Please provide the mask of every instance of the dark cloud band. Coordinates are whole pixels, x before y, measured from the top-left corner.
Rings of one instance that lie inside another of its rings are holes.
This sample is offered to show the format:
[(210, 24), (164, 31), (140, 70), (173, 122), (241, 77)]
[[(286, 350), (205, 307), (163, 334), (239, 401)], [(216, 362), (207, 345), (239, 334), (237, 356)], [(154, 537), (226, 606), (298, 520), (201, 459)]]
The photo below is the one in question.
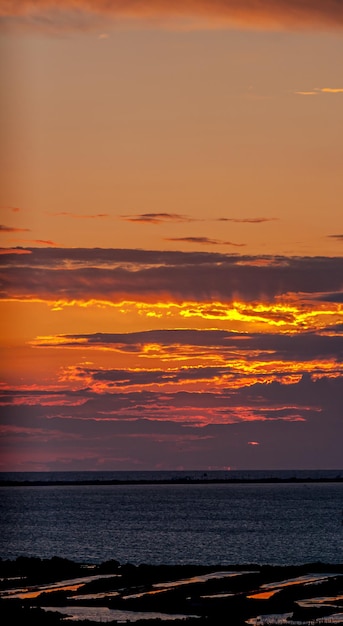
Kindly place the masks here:
[(291, 293), (312, 296), (318, 298), (325, 294), (325, 299), (330, 302), (330, 295), (343, 292), (343, 257), (256, 257), (207, 253), (190, 253), (138, 250), (94, 249), (32, 249), (29, 254), (13, 254), (12, 250), (0, 256), (2, 268), (0, 274), (0, 298), (30, 299), (35, 297), (49, 301), (79, 299), (84, 300), (97, 299), (117, 302), (126, 299), (155, 302), (162, 298), (172, 298), (178, 301), (192, 301), (215, 300), (226, 302), (239, 299), (245, 301), (260, 299), (269, 301)]

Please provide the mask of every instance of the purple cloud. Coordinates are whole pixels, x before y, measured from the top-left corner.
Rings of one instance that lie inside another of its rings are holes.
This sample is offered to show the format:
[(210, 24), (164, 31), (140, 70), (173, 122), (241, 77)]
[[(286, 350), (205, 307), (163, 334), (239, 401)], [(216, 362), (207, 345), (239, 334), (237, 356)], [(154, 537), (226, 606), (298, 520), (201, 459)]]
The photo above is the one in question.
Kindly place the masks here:
[[(240, 389), (227, 389), (220, 393), (162, 393), (156, 392), (96, 394), (85, 389), (77, 392), (63, 392), (68, 395), (68, 404), (61, 404), (62, 391), (51, 396), (48, 406), (42, 404), (42, 398), (48, 399), (47, 391), (27, 393), (27, 403), (16, 404), (14, 395), (11, 404), (3, 406), (0, 425), (3, 434), (0, 452), (5, 454), (12, 449), (18, 456), (19, 462), (24, 451), (38, 462), (43, 452), (51, 458), (50, 463), (59, 463), (63, 458), (72, 468), (76, 459), (87, 459), (88, 469), (92, 459), (108, 459), (111, 468), (121, 466), (119, 459), (131, 459), (129, 465), (134, 466), (134, 461), (142, 468), (183, 466), (190, 469), (229, 465), (240, 468), (317, 468), (319, 448), (321, 468), (340, 467), (343, 426), (341, 417), (342, 379), (321, 379), (315, 381), (304, 375), (299, 382), (285, 385), (277, 382), (268, 385), (258, 384)], [(252, 440), (261, 443), (253, 451), (249, 444)], [(5, 403), (11, 399), (5, 393), (1, 399)], [(198, 419), (188, 420), (190, 412)], [(26, 398), (21, 394), (21, 403)]]
[(30, 229), (28, 228), (23, 228), (8, 226), (4, 225), (0, 225), (0, 232), (7, 233), (13, 233), (30, 232)]
[(1, 254), (1, 297), (22, 298), (38, 297), (45, 300), (71, 299), (106, 299), (116, 302), (126, 299), (148, 301), (169, 298), (187, 301), (215, 300), (225, 302), (237, 299), (248, 301), (260, 299), (271, 300), (291, 293), (309, 297), (318, 297), (323, 294), (340, 293), (343, 289), (343, 257), (256, 257), (244, 255), (193, 252), (151, 251), (147, 250), (28, 248), (31, 254)]
[[(157, 344), (166, 348), (188, 346), (202, 348), (208, 352), (212, 349), (218, 349), (227, 359), (231, 354), (236, 359), (237, 352), (249, 359), (252, 352), (256, 359), (257, 354), (267, 360), (285, 359), (290, 361), (299, 360), (305, 361), (323, 358), (333, 358), (340, 362), (343, 358), (343, 339), (334, 335), (324, 335), (307, 332), (300, 334), (287, 334), (239, 333), (220, 330), (206, 330), (184, 329), (166, 330), (162, 329), (128, 333), (110, 333), (74, 334), (58, 335), (59, 343), (55, 343), (53, 337), (51, 342), (40, 342), (39, 346), (81, 346), (84, 350), (86, 346), (92, 347), (96, 346), (113, 347), (125, 352), (133, 352), (140, 353), (146, 344)], [(199, 371), (195, 367), (194, 372)], [(208, 372), (212, 371), (207, 368)]]
[(200, 221), (196, 219), (186, 215), (175, 213), (162, 213), (154, 212), (152, 213), (145, 213), (129, 215), (124, 215), (120, 216), (122, 220), (136, 223), (157, 224), (174, 222), (178, 223)]
[(164, 237), (165, 241), (179, 242), (195, 244), (206, 245), (227, 245), (237, 247), (241, 247), (247, 245), (242, 243), (234, 243), (230, 241), (226, 241), (213, 239), (207, 237), (195, 236), (191, 236), (189, 237), (175, 237), (165, 238)]

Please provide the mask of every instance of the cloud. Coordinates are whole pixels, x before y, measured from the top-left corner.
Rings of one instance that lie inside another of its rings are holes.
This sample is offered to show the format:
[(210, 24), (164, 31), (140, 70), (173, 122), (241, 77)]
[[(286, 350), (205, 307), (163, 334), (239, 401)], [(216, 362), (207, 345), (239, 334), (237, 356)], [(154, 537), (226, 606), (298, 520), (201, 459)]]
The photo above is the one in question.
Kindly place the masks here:
[(343, 93), (343, 88), (322, 88), (317, 91), (320, 91), (322, 93), (327, 93), (334, 94)]
[[(9, 241), (33, 244), (55, 247), (59, 245), (51, 240), (31, 239), (26, 239), (16, 237), (9, 239)], [(31, 232), (31, 229), (27, 228), (23, 228), (0, 225), (0, 233), (13, 234), (27, 232)], [(2, 249), (1, 254), (5, 254), (5, 249)], [(20, 254), (24, 254), (21, 251)], [(13, 255), (13, 248), (12, 253)]]
[(31, 251), (26, 249), (20, 248), (0, 248), (0, 255), (16, 255), (27, 254), (31, 254)]
[(314, 96), (322, 94), (339, 94), (343, 93), (343, 88), (330, 88), (326, 87), (328, 88), (316, 88), (312, 90), (308, 91), (296, 91), (295, 93), (296, 95), (309, 96)]
[(324, 329), (323, 333), (325, 334), (325, 332), (332, 334), (334, 334), (336, 333), (340, 335), (343, 335), (343, 321), (342, 323), (334, 324), (335, 325), (330, 325), (330, 327), (326, 332)]
[(81, 214), (69, 212), (57, 212), (53, 213), (50, 213), (50, 215), (55, 216), (62, 216), (71, 217), (77, 219), (100, 219), (109, 217), (109, 214), (105, 213), (91, 214)]
[[(165, 359), (172, 354), (171, 347), (177, 348), (175, 356), (192, 359), (199, 351), (189, 349), (185, 352), (184, 348), (201, 348), (203, 354), (209, 355), (214, 354), (221, 355), (223, 361), (230, 365), (231, 360), (237, 360), (237, 353), (243, 359), (247, 359), (252, 363), (251, 353), (257, 361), (305, 361), (324, 359), (336, 359), (338, 363), (342, 359), (343, 345), (340, 337), (315, 334), (311, 332), (304, 332), (300, 334), (246, 333), (241, 333), (218, 330), (177, 329), (169, 330), (161, 329), (128, 333), (112, 333), (74, 334), (59, 335), (56, 342), (55, 337), (38, 339), (33, 345), (52, 347), (61, 347), (65, 346), (82, 348), (89, 347), (111, 347), (119, 351), (144, 355), (144, 348), (148, 345), (155, 345), (156, 355), (159, 347), (161, 356)], [(181, 377), (206, 376), (212, 377), (229, 372), (225, 369), (216, 367), (207, 369), (199, 368), (183, 370)], [(126, 376), (133, 380), (134, 374), (119, 372), (119, 376)], [(156, 374), (156, 382), (160, 381), (158, 370)], [(167, 376), (175, 377), (175, 373), (170, 372)], [(113, 375), (117, 377), (117, 372), (113, 370)], [(279, 371), (275, 363), (275, 372)]]
[[(136, 459), (138, 464), (150, 469), (158, 463), (163, 467), (169, 463), (171, 468), (179, 463), (190, 469), (207, 467), (214, 464), (253, 468), (248, 461), (254, 461), (257, 468), (317, 467), (319, 449), (321, 467), (338, 467), (341, 459), (342, 423), (341, 414), (342, 380), (326, 379), (314, 381), (305, 376), (297, 383), (285, 385), (276, 382), (269, 385), (258, 384), (235, 391), (225, 390), (221, 393), (174, 393), (144, 392), (95, 394), (85, 389), (75, 392), (69, 391), (68, 404), (61, 403), (62, 392), (51, 395), (47, 405), (41, 404), (45, 392), (38, 391), (20, 395), (21, 404), (17, 403), (17, 394), (3, 394), (0, 426), (2, 433), (2, 452), (8, 454), (10, 450), (21, 459), (24, 452), (37, 462), (45, 455), (50, 459), (69, 459), (71, 470), (75, 459), (81, 458)], [(257, 442), (259, 446), (249, 445), (248, 442)]]
[[(140, 267), (155, 266), (179, 266), (191, 264), (199, 265), (224, 262), (235, 257), (220, 253), (198, 252), (188, 252), (157, 250), (150, 250), (123, 248), (61, 248), (53, 249), (47, 248), (27, 248), (31, 253), (31, 260), (28, 266), (62, 268), (67, 264), (82, 267), (86, 267), (90, 265), (98, 267), (134, 267), (137, 271)], [(237, 257), (236, 261), (246, 258), (248, 263), (254, 257)], [(11, 256), (7, 261), (11, 264)], [(3, 248), (4, 253), (7, 248)]]
[(234, 218), (220, 217), (222, 218), (217, 218), (216, 222), (217, 221), (227, 222), (238, 223), (242, 223), (257, 224), (274, 221), (276, 221), (280, 218), (265, 218), (261, 217), (253, 218)]
[(33, 239), (25, 239), (19, 238), (21, 239), (16, 238), (15, 241), (23, 243), (27, 243), (37, 245), (56, 247), (59, 245), (59, 244), (51, 240)]
[(0, 0), (0, 13), (4, 18), (5, 26), (20, 25), (32, 28), (40, 28), (61, 29), (98, 27), (106, 21), (113, 20), (114, 25), (145, 23), (150, 26), (167, 26), (173, 28), (186, 28), (233, 27), (279, 29), (341, 29), (343, 25), (343, 8), (341, 0), (270, 0), (192, 0), (149, 0), (142, 2), (131, 0), (124, 2), (120, 0), (49, 0), (37, 0), (33, 3), (29, 0)]
[(30, 232), (31, 229), (27, 228), (21, 228), (8, 226), (4, 225), (0, 225), (0, 233), (11, 233), (26, 232)]
[(242, 243), (234, 243), (229, 241), (225, 241), (213, 239), (206, 237), (193, 237), (182, 237), (168, 238), (164, 238), (165, 241), (170, 241), (188, 243), (192, 244), (209, 245), (228, 245), (237, 247), (241, 247), (247, 245)]
[(314, 91), (296, 91), (295, 93), (296, 95), (307, 96), (314, 96), (318, 95), (318, 92)]
[(58, 243), (55, 242), (51, 240), (46, 240), (36, 239), (38, 240), (33, 240), (32, 243), (33, 243), (46, 246), (58, 246)]
[(343, 291), (340, 291), (342, 292), (322, 294), (317, 297), (317, 300), (322, 302), (326, 302), (343, 303)]
[(330, 238), (334, 238), (339, 240), (343, 240), (343, 234), (332, 234), (327, 236)]
[[(277, 380), (267, 384), (260, 382), (238, 388), (226, 387), (202, 391), (180, 390), (177, 384), (173, 390), (135, 390), (95, 391), (84, 387), (74, 390), (69, 389), (49, 391), (39, 389), (29, 390), (14, 390), (10, 393), (1, 393), (2, 412), (1, 423), (23, 425), (35, 417), (49, 420), (55, 418), (81, 421), (80, 428), (86, 427), (86, 422), (101, 422), (105, 423), (109, 420), (125, 423), (142, 418), (142, 409), (146, 419), (201, 425), (259, 421), (298, 420), (300, 416), (305, 421), (318, 416), (323, 409), (332, 410), (332, 421), (340, 420), (340, 401), (342, 392), (343, 378), (330, 378), (326, 377), (316, 380), (305, 374), (292, 383), (285, 384)], [(131, 426), (133, 432), (135, 428), (134, 422)]]
[(112, 369), (108, 370), (100, 369), (94, 369), (78, 366), (72, 373), (73, 378), (79, 378), (79, 380), (87, 380), (94, 383), (101, 382), (112, 384), (118, 388), (122, 387), (156, 385), (166, 385), (170, 386), (182, 382), (186, 383), (204, 380), (212, 380), (225, 374), (225, 368), (213, 367), (184, 367), (179, 369), (157, 370), (148, 370), (144, 369), (138, 370), (126, 370)]
[[(120, 216), (120, 219), (130, 222), (147, 223), (156, 224), (173, 222), (180, 223), (187, 222), (185, 223), (198, 222), (207, 220), (192, 217), (187, 215), (175, 213), (159, 213), (146, 213), (130, 215), (124, 215)], [(220, 217), (218, 218), (210, 218), (210, 221), (215, 221), (237, 223), (242, 223), (257, 224), (279, 220), (279, 218), (266, 218), (262, 217), (250, 218), (234, 218)]]
[(289, 300), (289, 294), (297, 294), (297, 299), (315, 298), (323, 294), (337, 293), (342, 291), (343, 257), (258, 257), (254, 256), (204, 252), (190, 252), (118, 249), (51, 248), (27, 248), (32, 253), (27, 255), (2, 254), (0, 276), (2, 298), (26, 299), (35, 298), (55, 302), (61, 299), (68, 301), (83, 300), (98, 300), (116, 303), (126, 300), (140, 302), (157, 302), (171, 299), (175, 302), (209, 302), (226, 303), (234, 300), (246, 302), (262, 299), (267, 303), (283, 297)]
[(119, 217), (125, 221), (143, 223), (156, 224), (172, 222), (193, 222), (198, 220), (189, 216), (175, 213), (159, 213), (146, 213), (131, 215), (123, 215)]

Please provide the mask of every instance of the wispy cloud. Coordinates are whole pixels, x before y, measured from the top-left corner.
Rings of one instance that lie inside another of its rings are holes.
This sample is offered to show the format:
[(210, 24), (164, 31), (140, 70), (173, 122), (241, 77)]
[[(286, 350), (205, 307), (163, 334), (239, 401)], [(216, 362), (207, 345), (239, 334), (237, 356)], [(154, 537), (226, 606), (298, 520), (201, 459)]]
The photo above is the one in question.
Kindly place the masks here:
[(321, 93), (325, 93), (336, 94), (343, 93), (343, 88), (322, 88), (319, 90)]
[(189, 237), (184, 237), (164, 238), (165, 241), (180, 242), (194, 244), (219, 246), (226, 245), (237, 247), (241, 247), (247, 245), (243, 243), (235, 243), (230, 241), (226, 241), (208, 238), (209, 237), (201, 237), (191, 236)]
[(225, 222), (240, 223), (257, 224), (279, 220), (279, 218), (267, 218), (263, 217), (249, 218), (233, 218), (221, 217), (216, 220), (217, 221)]
[(317, 93), (319, 92), (311, 90), (313, 91), (296, 91), (295, 93), (296, 95), (305, 96), (315, 96), (319, 94)]
[(51, 240), (35, 239), (24, 239), (20, 238), (19, 240), (18, 237), (15, 241), (17, 242), (29, 244), (46, 246), (57, 247), (59, 244)]
[(333, 239), (343, 240), (343, 234), (331, 234), (327, 236), (330, 238), (335, 238)]
[(30, 232), (31, 229), (27, 228), (11, 227), (13, 226), (0, 225), (0, 232), (5, 233), (15, 233), (26, 232)]
[(248, 28), (290, 29), (309, 28), (323, 30), (330, 28), (339, 29), (343, 28), (343, 8), (341, 0), (272, 0), (196, 0), (148, 0), (142, 3), (135, 0), (109, 0), (42, 0), (36, 0), (33, 4), (32, 0), (0, 0), (0, 15), (6, 18), (5, 24), (17, 24), (35, 28), (91, 28), (95, 22), (98, 26), (105, 20), (113, 19), (113, 23), (146, 23), (150, 25), (180, 28), (228, 27), (237, 26)]
[(109, 217), (108, 213), (86, 214), (82, 214), (70, 212), (68, 212), (62, 211), (64, 212), (60, 212), (50, 213), (50, 215), (55, 216), (59, 216), (70, 217), (76, 219), (100, 219)]
[(343, 88), (331, 88), (328, 87), (324, 88), (314, 88), (313, 90), (305, 91), (296, 91), (295, 93), (296, 95), (307, 96), (316, 96), (322, 94), (342, 94), (343, 92)]
[(58, 243), (51, 240), (45, 240), (37, 239), (33, 241), (33, 243), (46, 246), (52, 246), (56, 247), (59, 245)]
[(200, 221), (195, 218), (186, 215), (175, 213), (160, 213), (155, 212), (151, 213), (147, 213), (128, 215), (123, 215), (119, 217), (124, 221), (133, 222), (153, 224), (157, 224), (173, 222), (189, 222)]
[(146, 213), (127, 215), (121, 215), (120, 218), (125, 221), (152, 224), (160, 224), (173, 222), (178, 223), (187, 223), (203, 221), (214, 221), (236, 223), (259, 224), (278, 220), (279, 218), (254, 217), (242, 218), (219, 217), (217, 218), (209, 217), (211, 218), (197, 218), (184, 214), (165, 212), (161, 213), (155, 212), (150, 213)]

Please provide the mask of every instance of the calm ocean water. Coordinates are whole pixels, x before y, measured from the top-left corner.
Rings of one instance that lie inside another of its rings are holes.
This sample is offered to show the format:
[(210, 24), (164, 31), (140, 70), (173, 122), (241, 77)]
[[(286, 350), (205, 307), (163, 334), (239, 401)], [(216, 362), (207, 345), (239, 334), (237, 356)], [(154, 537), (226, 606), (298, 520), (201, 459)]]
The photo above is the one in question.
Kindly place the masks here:
[[(294, 483), (203, 484), (95, 485), (68, 484), (59, 485), (0, 487), (0, 556), (4, 559), (13, 559), (20, 555), (47, 558), (58, 556), (82, 562), (97, 563), (114, 558), (123, 563), (175, 564), (180, 563), (209, 564), (297, 564), (314, 562), (343, 563), (343, 483)], [(243, 478), (284, 477), (311, 478), (342, 476), (342, 472), (308, 472), (301, 472), (191, 472), (125, 472), (0, 474), (0, 479), (31, 480), (111, 480), (175, 478), (187, 476), (191, 478)]]

